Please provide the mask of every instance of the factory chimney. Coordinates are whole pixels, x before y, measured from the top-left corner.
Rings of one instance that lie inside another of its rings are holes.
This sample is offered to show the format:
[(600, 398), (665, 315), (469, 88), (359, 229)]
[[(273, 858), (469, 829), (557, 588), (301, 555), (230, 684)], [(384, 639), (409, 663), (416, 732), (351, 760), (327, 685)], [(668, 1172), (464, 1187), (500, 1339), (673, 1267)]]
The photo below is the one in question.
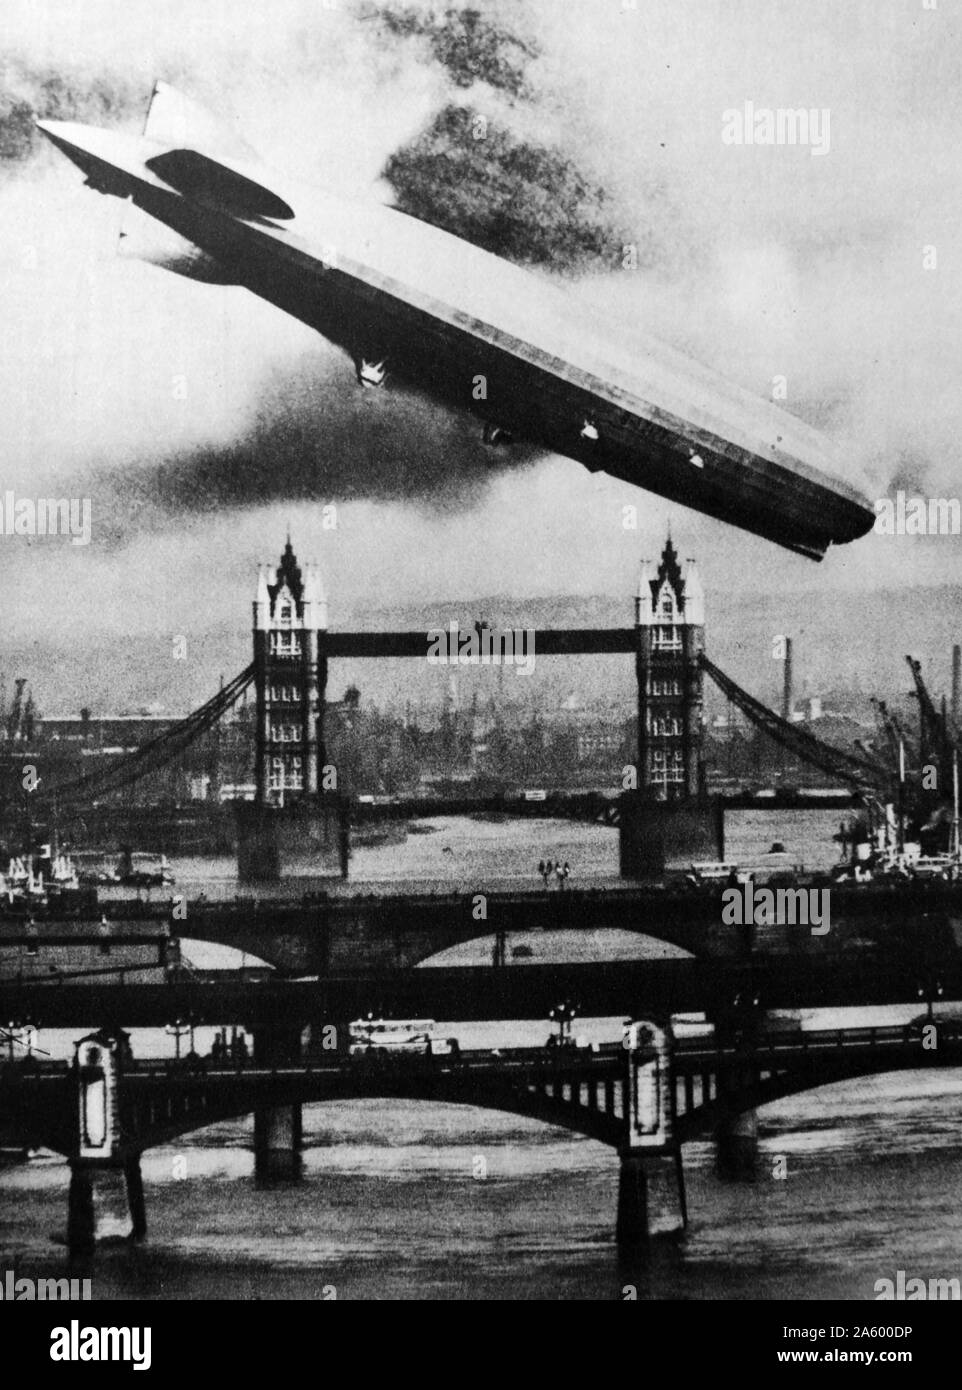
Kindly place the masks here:
[(786, 637), (785, 642), (784, 671), (784, 677), (782, 707), (782, 718), (787, 722), (791, 721), (794, 704), (793, 677), (793, 645), (791, 637)]
[(953, 728), (958, 731), (960, 720), (960, 701), (962, 701), (962, 646), (954, 644), (952, 654), (952, 678), (951, 713)]

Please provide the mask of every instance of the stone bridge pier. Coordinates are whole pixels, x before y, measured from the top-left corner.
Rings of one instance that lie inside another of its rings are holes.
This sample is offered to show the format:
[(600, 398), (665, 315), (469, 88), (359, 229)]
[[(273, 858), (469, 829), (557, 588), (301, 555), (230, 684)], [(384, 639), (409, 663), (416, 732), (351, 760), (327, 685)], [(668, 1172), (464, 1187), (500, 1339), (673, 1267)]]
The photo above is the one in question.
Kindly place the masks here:
[(68, 1197), (67, 1245), (72, 1256), (89, 1253), (100, 1241), (145, 1237), (147, 1226), (139, 1147), (129, 1144), (120, 1124), (120, 1095), (127, 1035), (100, 1031), (76, 1043), (75, 1066), (77, 1081), (77, 1139), (70, 1157), (70, 1181)]
[(648, 1022), (633, 1022), (627, 1030), (627, 1091), (623, 1105), (625, 1136), (619, 1150), (620, 1167), (616, 1229), (616, 1241), (621, 1248), (644, 1246), (652, 1236), (679, 1234), (687, 1225), (687, 1208), (681, 1150), (674, 1129), (671, 1044), (669, 1030)]
[(718, 1073), (718, 1112), (715, 1130), (716, 1158), (716, 1170), (719, 1177), (735, 1181), (755, 1181), (757, 1175), (758, 1153), (758, 1126), (756, 1109), (739, 1106), (738, 1094), (748, 1089), (754, 1080), (754, 1068), (747, 1054), (741, 1067), (737, 1063)]
[[(302, 1175), (303, 1126), (302, 1121), (302, 1102), (282, 1097), (256, 1103), (253, 1110), (254, 1130), (255, 1179), (272, 1183), (297, 1181)], [(301, 1028), (259, 1028), (253, 1032), (253, 1061), (256, 1066), (270, 1067), (297, 1066), (302, 1061)]]
[(715, 1017), (716, 1040), (731, 1052), (728, 1062), (717, 1070), (714, 1132), (716, 1151), (716, 1172), (720, 1178), (735, 1181), (756, 1181), (758, 1159), (758, 1125), (756, 1107), (745, 1105), (744, 1097), (756, 1088), (758, 1048), (763, 1035), (765, 1012), (749, 990), (737, 996), (729, 1009), (720, 1011)]

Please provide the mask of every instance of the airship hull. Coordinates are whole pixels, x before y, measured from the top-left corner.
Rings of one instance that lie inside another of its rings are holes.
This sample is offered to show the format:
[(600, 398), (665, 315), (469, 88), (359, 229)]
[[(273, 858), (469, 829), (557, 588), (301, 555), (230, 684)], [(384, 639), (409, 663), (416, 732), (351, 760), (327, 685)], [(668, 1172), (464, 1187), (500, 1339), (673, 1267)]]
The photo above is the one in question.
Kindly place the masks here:
[(283, 189), (259, 170), (146, 140), (49, 121), (40, 127), (103, 190), (127, 198), (201, 251), (228, 280), (244, 286), (342, 346), (360, 367), (366, 363), (383, 368), (376, 378), (408, 384), (455, 408), (468, 410), (504, 431), (806, 555), (820, 559), (830, 544), (852, 541), (870, 530), (876, 515), (864, 498), (835, 476), (838, 461), (826, 439), (794, 418), (652, 339), (624, 335), (560, 288), (461, 240), (389, 208), (353, 205), (311, 189)]

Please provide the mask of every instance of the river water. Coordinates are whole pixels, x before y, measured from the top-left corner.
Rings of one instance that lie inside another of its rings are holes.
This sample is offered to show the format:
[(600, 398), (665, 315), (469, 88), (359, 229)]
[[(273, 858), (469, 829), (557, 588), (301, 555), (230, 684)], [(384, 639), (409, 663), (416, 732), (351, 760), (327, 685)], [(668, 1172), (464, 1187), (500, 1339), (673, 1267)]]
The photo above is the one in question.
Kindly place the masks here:
[[(474, 892), (484, 888), (539, 887), (538, 861), (569, 862), (571, 887), (590, 887), (619, 882), (618, 830), (603, 826), (550, 819), (471, 816), (438, 818), (414, 823), (404, 843), (354, 846), (349, 864), (352, 884), (363, 883), (374, 891), (396, 892), (401, 881), (425, 890)], [(839, 826), (839, 812), (813, 810), (773, 812), (751, 811), (727, 813), (725, 831), (727, 859), (750, 865), (779, 839), (806, 869), (827, 868), (839, 859), (839, 847), (831, 838)], [(233, 898), (240, 890), (233, 858), (172, 860), (178, 890), (191, 898), (202, 892), (210, 899)], [(322, 883), (328, 892), (340, 891), (336, 879)]]
[[(622, 1262), (613, 1242), (617, 1186), (617, 1157), (601, 1144), (518, 1117), (460, 1106), (366, 1100), (305, 1107), (304, 1177), (297, 1185), (261, 1189), (254, 1181), (251, 1119), (212, 1126), (143, 1156), (150, 1236), (142, 1246), (101, 1249), (90, 1270), (95, 1298), (316, 1298), (363, 1299), (617, 1299), (630, 1287), (648, 1299), (872, 1299), (879, 1279), (962, 1277), (962, 1070), (934, 1069), (855, 1080), (786, 1099), (759, 1111), (761, 1158), (755, 1184), (725, 1183), (715, 1176), (709, 1143), (684, 1146), (690, 1225), (684, 1238), (658, 1246), (644, 1263)], [(438, 829), (398, 845), (360, 850), (353, 870), (373, 880), (406, 861), (409, 875), (450, 881), (488, 871), (501, 879), (532, 874), (532, 858), (566, 856), (579, 878), (605, 878), (616, 872), (616, 843), (610, 831), (545, 822), (437, 822)], [(0, 1266), (36, 1277), (62, 1273), (68, 1168), (58, 1156), (44, 1154), (0, 1171)], [(729, 856), (746, 860), (778, 838), (810, 866), (835, 859), (837, 817), (810, 812), (752, 822), (753, 812), (729, 832)], [(529, 1024), (456, 1026), (464, 1045), (543, 1041), (547, 1025), (536, 1019)], [(827, 1027), (868, 1017), (867, 1010), (838, 1010), (805, 1016), (805, 1027)], [(172, 1038), (142, 1031), (133, 1036), (138, 1055), (170, 1053)], [(591, 1037), (617, 1037), (621, 1020), (590, 1020), (581, 1027)], [(40, 1035), (39, 1043), (58, 1055), (69, 1055), (73, 1033)], [(903, 1020), (913, 1009), (873, 1010), (879, 1022)]]

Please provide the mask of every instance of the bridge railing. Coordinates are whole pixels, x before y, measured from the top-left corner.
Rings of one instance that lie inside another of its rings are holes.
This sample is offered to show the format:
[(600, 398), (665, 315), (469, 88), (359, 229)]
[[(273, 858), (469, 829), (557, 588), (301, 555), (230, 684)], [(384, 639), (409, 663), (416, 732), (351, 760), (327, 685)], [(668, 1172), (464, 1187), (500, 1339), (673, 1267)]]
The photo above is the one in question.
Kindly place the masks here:
[[(611, 1070), (625, 1054), (619, 1042), (608, 1042), (590, 1048), (550, 1049), (543, 1047), (461, 1049), (457, 1053), (383, 1052), (372, 1054), (332, 1051), (329, 1056), (307, 1056), (300, 1060), (266, 1064), (251, 1058), (213, 1059), (208, 1057), (146, 1058), (128, 1061), (124, 1068), (125, 1077), (195, 1079), (205, 1076), (251, 1075), (293, 1077), (350, 1070), (464, 1071), (483, 1070), (558, 1072)], [(758, 1036), (748, 1042), (748, 1049), (759, 1059), (864, 1049), (883, 1051), (908, 1048), (924, 1052), (923, 1020), (901, 1025), (882, 1025), (824, 1030), (799, 1030)], [(673, 1053), (678, 1062), (703, 1062), (745, 1054), (747, 1040), (726, 1042), (711, 1037), (676, 1040)], [(31, 1055), (0, 1059), (0, 1078), (64, 1076), (72, 1071), (73, 1062)], [(962, 1046), (962, 1023), (943, 1025), (936, 1018), (933, 1022), (945, 1038)]]
[[(147, 1058), (127, 1061), (123, 1074), (128, 1078), (185, 1078), (211, 1076), (251, 1075), (293, 1077), (340, 1071), (347, 1067), (358, 1072), (395, 1069), (435, 1071), (441, 1068), (452, 1070), (536, 1070), (547, 1073), (559, 1071), (611, 1069), (612, 1063), (619, 1061), (624, 1052), (620, 1044), (613, 1043), (600, 1048), (550, 1049), (539, 1047), (462, 1050), (457, 1053), (385, 1052), (373, 1055), (332, 1051), (328, 1058), (306, 1057), (302, 1060), (265, 1064), (252, 1058), (217, 1060), (205, 1057)], [(7, 1068), (29, 1075), (60, 1076), (69, 1074), (73, 1066), (71, 1061), (30, 1057), (0, 1062), (0, 1074)]]
[[(917, 1045), (920, 1049), (924, 1041), (920, 1022), (903, 1024), (866, 1026), (825, 1030), (790, 1030), (774, 1033), (760, 1033), (750, 1039), (751, 1050), (760, 1055), (792, 1052), (812, 1053), (860, 1048), (882, 1049)], [(678, 1056), (711, 1054), (722, 1056), (745, 1050), (748, 1040), (743, 1036), (743, 1041), (727, 1043), (712, 1037), (676, 1041), (675, 1051)], [(962, 1021), (953, 1028), (948, 1025), (948, 1038), (962, 1040)], [(941, 1030), (945, 1026), (933, 1019), (935, 1026)]]

